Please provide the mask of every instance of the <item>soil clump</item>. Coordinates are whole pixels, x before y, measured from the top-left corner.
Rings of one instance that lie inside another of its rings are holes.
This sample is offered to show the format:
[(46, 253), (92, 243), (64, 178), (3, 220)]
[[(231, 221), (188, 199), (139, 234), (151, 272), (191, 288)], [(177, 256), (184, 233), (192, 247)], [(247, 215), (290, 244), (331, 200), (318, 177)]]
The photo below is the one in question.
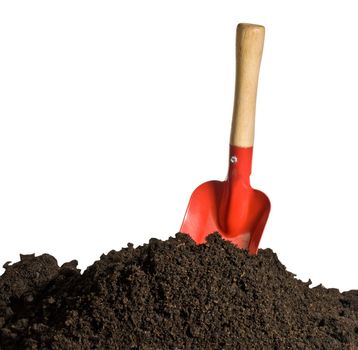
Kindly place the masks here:
[(0, 350), (23, 349), (141, 349), (145, 350), (170, 349), (334, 349), (358, 349), (358, 290), (341, 293), (336, 289), (327, 289), (320, 285), (313, 288), (299, 280), (282, 265), (271, 249), (259, 250), (258, 256), (249, 256), (246, 251), (237, 248), (229, 242), (222, 240), (218, 234), (209, 235), (206, 244), (196, 245), (189, 236), (180, 233), (164, 242), (153, 238), (149, 243), (135, 248), (131, 244), (119, 251), (111, 251), (81, 273), (75, 260), (59, 267), (55, 258), (47, 254), (38, 256), (22, 254), (20, 262), (4, 265), (6, 270), (0, 278)]

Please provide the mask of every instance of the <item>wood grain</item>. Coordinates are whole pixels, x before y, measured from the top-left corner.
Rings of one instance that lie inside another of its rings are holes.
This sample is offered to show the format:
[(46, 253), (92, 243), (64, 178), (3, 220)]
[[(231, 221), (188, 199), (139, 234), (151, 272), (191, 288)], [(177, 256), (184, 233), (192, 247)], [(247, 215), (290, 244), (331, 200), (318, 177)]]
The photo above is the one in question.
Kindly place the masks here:
[(244, 147), (252, 147), (254, 142), (255, 119), (257, 90), (259, 73), (264, 43), (265, 32), (265, 28), (260, 25), (242, 23), (237, 26), (236, 47), (236, 77), (234, 107), (231, 132), (230, 144), (235, 146)]

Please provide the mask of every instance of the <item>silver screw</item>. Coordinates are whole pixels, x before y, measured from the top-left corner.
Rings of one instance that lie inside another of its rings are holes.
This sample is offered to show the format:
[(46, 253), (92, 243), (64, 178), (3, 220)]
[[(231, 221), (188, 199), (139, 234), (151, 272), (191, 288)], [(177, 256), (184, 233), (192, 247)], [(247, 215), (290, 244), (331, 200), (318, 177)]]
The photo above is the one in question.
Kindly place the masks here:
[(232, 163), (236, 163), (238, 160), (236, 156), (231, 156), (230, 161)]

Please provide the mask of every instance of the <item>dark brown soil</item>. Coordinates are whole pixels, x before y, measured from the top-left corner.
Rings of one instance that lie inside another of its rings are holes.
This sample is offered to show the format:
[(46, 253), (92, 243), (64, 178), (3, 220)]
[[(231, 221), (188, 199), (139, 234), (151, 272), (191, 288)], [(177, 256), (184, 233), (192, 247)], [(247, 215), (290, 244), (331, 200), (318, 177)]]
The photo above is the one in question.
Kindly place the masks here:
[(245, 251), (238, 249), (215, 234), (210, 236), (207, 244), (198, 246), (186, 235), (178, 234), (166, 241), (152, 239), (149, 244), (134, 249), (130, 244), (127, 248), (104, 255), (82, 274), (76, 267), (77, 262), (73, 261), (60, 267), (52, 256), (46, 254), (39, 256), (22, 256), (21, 261), (12, 265), (5, 264), (6, 271), (0, 278), (0, 349), (216, 349), (358, 349), (358, 291), (352, 291), (341, 294), (337, 289), (326, 289), (321, 286), (309, 289), (309, 284), (296, 279), (279, 261), (276, 255), (270, 249), (260, 250), (258, 256), (248, 256)]

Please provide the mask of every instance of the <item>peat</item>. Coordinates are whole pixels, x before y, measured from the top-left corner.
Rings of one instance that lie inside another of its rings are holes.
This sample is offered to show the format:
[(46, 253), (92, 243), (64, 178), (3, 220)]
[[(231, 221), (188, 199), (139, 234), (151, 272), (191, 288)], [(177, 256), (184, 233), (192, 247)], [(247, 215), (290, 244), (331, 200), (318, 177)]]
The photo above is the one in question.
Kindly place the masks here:
[(75, 260), (59, 267), (55, 258), (47, 254), (36, 257), (32, 255), (21, 256), (21, 261), (14, 264), (5, 264), (6, 271), (0, 278), (0, 349), (6, 349), (227, 349), (358, 349), (358, 291), (340, 292), (336, 289), (327, 289), (322, 286), (311, 288), (285, 269), (271, 249), (260, 250), (258, 256), (251, 256), (214, 234), (208, 237), (207, 243), (198, 246), (186, 235), (178, 234), (173, 238), (163, 241), (153, 239), (147, 244), (134, 249), (130, 243), (127, 248), (104, 255), (81, 274)]

